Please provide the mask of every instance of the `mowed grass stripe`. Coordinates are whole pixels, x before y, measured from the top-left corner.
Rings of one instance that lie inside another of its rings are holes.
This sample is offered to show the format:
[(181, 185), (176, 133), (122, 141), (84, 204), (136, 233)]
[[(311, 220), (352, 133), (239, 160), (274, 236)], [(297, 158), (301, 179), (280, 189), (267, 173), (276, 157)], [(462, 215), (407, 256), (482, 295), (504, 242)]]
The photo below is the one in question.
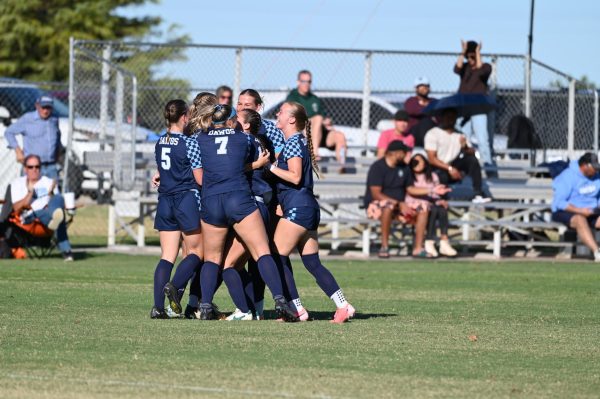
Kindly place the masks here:
[[(599, 350), (600, 268), (593, 264), (560, 264), (522, 263), (333, 261), (326, 262), (359, 312), (355, 320), (339, 327), (328, 322), (335, 308), (330, 300), (325, 297), (298, 260), (293, 263), (303, 301), (317, 321), (288, 325), (273, 321), (237, 323), (178, 320), (149, 320), (148, 315), (152, 302), (152, 277), (157, 258), (120, 255), (94, 255), (70, 265), (58, 260), (3, 263), (0, 274), (0, 397), (141, 397), (165, 395), (175, 388), (177, 397), (246, 397), (242, 392), (271, 392), (292, 397), (503, 397), (519, 394), (528, 397), (596, 397), (600, 391)], [(224, 310), (234, 310), (224, 286), (215, 298)], [(273, 307), (270, 299), (266, 299), (267, 310)]]

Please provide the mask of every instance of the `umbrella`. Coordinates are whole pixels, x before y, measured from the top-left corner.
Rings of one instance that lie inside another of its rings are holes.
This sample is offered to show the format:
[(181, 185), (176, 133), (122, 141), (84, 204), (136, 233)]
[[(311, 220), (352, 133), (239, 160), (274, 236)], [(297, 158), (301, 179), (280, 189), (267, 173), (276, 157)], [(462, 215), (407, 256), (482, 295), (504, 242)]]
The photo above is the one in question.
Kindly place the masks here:
[(479, 114), (485, 114), (496, 108), (496, 103), (494, 99), (488, 95), (478, 94), (462, 94), (458, 93), (451, 96), (443, 98), (437, 101), (430, 103), (423, 111), (424, 114), (434, 116), (439, 116), (444, 109), (453, 108), (457, 109), (459, 117), (468, 117)]

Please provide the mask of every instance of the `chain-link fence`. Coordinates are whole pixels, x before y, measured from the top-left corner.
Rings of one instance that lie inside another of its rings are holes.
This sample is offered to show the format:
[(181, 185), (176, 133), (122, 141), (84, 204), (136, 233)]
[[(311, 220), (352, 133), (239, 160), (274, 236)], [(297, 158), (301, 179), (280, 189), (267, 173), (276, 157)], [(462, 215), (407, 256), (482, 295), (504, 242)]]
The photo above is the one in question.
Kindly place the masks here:
[[(136, 240), (144, 230), (136, 222), (145, 197), (151, 194), (149, 180), (154, 168), (154, 142), (165, 127), (162, 115), (163, 104), (174, 98), (190, 100), (200, 91), (214, 91), (218, 86), (227, 85), (233, 89), (235, 98), (242, 89), (255, 88), (264, 98), (264, 117), (273, 119), (278, 105), (295, 86), (298, 71), (305, 68), (312, 72), (312, 88), (322, 101), (337, 128), (345, 132), (349, 143), (357, 152), (376, 143), (381, 129), (392, 126), (393, 115), (414, 92), (414, 79), (425, 75), (431, 83), (432, 96), (438, 98), (454, 93), (459, 86), (459, 77), (452, 72), (458, 54), (421, 52), (308, 49), (86, 41), (73, 41), (71, 53), (71, 86), (0, 81), (0, 105), (9, 109), (12, 122), (26, 111), (31, 110), (40, 90), (49, 92), (62, 103), (60, 121), (64, 145), (70, 148), (64, 186), (78, 194), (82, 208), (77, 218), (82, 221), (77, 234), (105, 238), (108, 230), (121, 232), (110, 241)], [(531, 74), (531, 97), (526, 96), (526, 58), (520, 55), (500, 54), (484, 54), (483, 59), (494, 67), (488, 84), (498, 106), (489, 119), (490, 129), (497, 151), (506, 145), (507, 126), (512, 117), (528, 109), (543, 147), (565, 153), (569, 150), (598, 149), (598, 104), (597, 91), (576, 90), (573, 78), (533, 60)], [(3, 145), (4, 156), (0, 157), (1, 181), (4, 185), (20, 173), (12, 152)], [(12, 102), (4, 98), (9, 87), (22, 87), (14, 93)]]

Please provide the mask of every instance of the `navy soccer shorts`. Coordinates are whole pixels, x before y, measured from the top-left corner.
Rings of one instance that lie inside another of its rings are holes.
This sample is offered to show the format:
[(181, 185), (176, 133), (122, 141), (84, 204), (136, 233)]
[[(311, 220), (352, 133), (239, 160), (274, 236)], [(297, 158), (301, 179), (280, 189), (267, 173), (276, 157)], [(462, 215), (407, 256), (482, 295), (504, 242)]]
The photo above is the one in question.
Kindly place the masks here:
[(286, 210), (283, 215), (283, 218), (303, 227), (309, 231), (317, 230), (320, 222), (320, 209), (311, 207), (293, 207)]
[(198, 190), (188, 190), (168, 195), (159, 195), (154, 227), (157, 231), (178, 231), (189, 232), (200, 228), (200, 198)]
[[(565, 224), (567, 227), (571, 227), (570, 224), (571, 219), (575, 214), (571, 212), (563, 210), (558, 210), (552, 213), (552, 219), (553, 221)], [(600, 215), (596, 214), (589, 215), (587, 218), (588, 225), (592, 228), (595, 226)]]
[(250, 192), (244, 191), (238, 191), (212, 195), (208, 197), (203, 197), (201, 201), (202, 205), (201, 217), (204, 222), (214, 226), (227, 227), (239, 222), (256, 210), (258, 209), (254, 196)]

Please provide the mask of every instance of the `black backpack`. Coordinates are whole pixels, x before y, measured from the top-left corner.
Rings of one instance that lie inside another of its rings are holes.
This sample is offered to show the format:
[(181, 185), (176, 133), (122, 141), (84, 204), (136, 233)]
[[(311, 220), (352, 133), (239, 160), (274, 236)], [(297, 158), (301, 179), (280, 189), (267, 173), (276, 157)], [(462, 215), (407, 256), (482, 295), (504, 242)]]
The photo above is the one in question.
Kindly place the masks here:
[(508, 140), (507, 147), (517, 149), (537, 149), (542, 147), (540, 137), (536, 134), (533, 122), (523, 114), (519, 114), (512, 117), (509, 122), (507, 132)]

